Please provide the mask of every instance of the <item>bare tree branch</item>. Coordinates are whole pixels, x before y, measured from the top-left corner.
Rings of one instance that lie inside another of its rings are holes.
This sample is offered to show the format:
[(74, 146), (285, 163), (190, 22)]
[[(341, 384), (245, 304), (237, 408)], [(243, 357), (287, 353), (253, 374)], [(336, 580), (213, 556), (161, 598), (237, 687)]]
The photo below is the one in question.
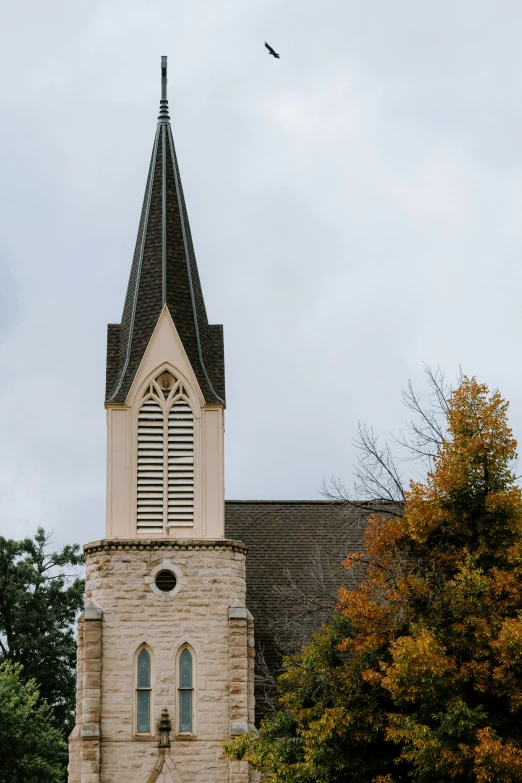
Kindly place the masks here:
[(440, 367), (434, 369), (425, 363), (424, 368), (428, 389), (426, 401), (415, 391), (410, 380), (402, 393), (404, 404), (414, 415), (404, 430), (392, 437), (392, 441), (404, 451), (400, 458), (393, 452), (389, 442), (381, 446), (372, 427), (359, 423), (354, 444), (358, 451), (353, 490), (349, 493), (341, 479), (332, 478), (329, 482), (323, 482), (322, 494), (331, 500), (342, 501), (369, 514), (379, 511), (391, 516), (401, 516), (405, 497), (404, 481), (400, 466), (401, 462), (416, 462), (425, 469), (431, 469), (441, 446), (446, 442), (446, 417), (452, 388)]
[[(392, 444), (398, 445), (403, 453), (395, 454), (389, 442), (381, 445), (372, 427), (359, 422), (355, 445), (357, 452), (353, 489), (349, 491), (340, 478), (333, 477), (323, 483), (321, 493), (328, 499), (339, 504), (339, 510), (346, 515), (346, 525), (334, 541), (316, 543), (306, 569), (294, 574), (287, 568), (285, 584), (273, 586), (279, 598), (280, 610), (271, 625), (279, 655), (291, 654), (302, 648), (322, 625), (330, 620), (335, 610), (341, 584), (353, 589), (364, 580), (367, 560), (361, 550), (357, 550), (353, 558), (348, 563), (344, 562), (352, 549), (354, 526), (365, 527), (368, 517), (376, 514), (384, 518), (403, 516), (406, 497), (404, 478), (400, 467), (403, 462), (416, 462), (424, 470), (431, 467), (447, 437), (446, 420), (452, 390), (439, 366), (435, 370), (424, 364), (428, 390), (425, 400), (414, 389), (410, 380), (402, 393), (403, 402), (413, 416), (403, 431), (392, 437)], [(256, 665), (256, 695), (267, 711), (277, 708), (276, 687), (277, 672), (271, 670), (261, 650)], [(409, 574), (415, 574), (420, 564), (403, 558), (398, 551), (394, 558), (396, 569), (390, 576), (390, 584)], [(399, 605), (396, 617), (400, 618), (402, 610)], [(254, 522), (269, 512), (264, 512)]]
[(403, 458), (407, 461), (419, 461), (430, 469), (431, 468), (440, 448), (446, 441), (446, 419), (452, 387), (448, 383), (443, 372), (439, 366), (436, 370), (424, 363), (424, 372), (429, 386), (428, 401), (424, 405), (421, 396), (414, 391), (411, 380), (402, 393), (404, 405), (415, 414), (416, 419), (409, 421), (405, 432), (400, 432), (393, 440), (404, 449), (407, 455)]
[(402, 475), (400, 473), (398, 460), (393, 454), (388, 443), (383, 448), (379, 445), (377, 437), (371, 427), (358, 423), (358, 435), (355, 441), (355, 445), (359, 452), (355, 472), (354, 491), (353, 496), (348, 492), (343, 482), (333, 476), (329, 483), (323, 482), (322, 494), (331, 500), (342, 501), (356, 508), (363, 510), (370, 514), (385, 506), (387, 515), (396, 516), (402, 516), (401, 508), (405, 499)]
[(286, 568), (286, 581), (273, 588), (279, 599), (280, 609), (277, 616), (272, 619), (271, 626), (278, 651), (282, 656), (297, 652), (331, 617), (338, 599), (338, 592), (340, 585), (348, 583), (355, 586), (360, 566), (355, 566), (353, 574), (344, 569), (344, 561), (350, 550), (351, 521), (347, 521), (346, 526), (339, 537), (329, 543), (315, 541), (306, 568), (294, 574)]
[(266, 660), (264, 650), (261, 646), (256, 646), (256, 662), (254, 678), (256, 697), (256, 710), (263, 714), (275, 712), (280, 706), (278, 692), (278, 682), (277, 680), (279, 672), (270, 667)]

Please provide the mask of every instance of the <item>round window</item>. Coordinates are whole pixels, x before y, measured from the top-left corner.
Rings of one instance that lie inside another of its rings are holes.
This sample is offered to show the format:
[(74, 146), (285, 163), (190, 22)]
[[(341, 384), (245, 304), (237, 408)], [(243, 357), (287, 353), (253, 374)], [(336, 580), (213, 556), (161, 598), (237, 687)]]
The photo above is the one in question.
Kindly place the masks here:
[(176, 586), (176, 578), (175, 574), (170, 571), (166, 570), (162, 570), (156, 575), (155, 580), (155, 584), (157, 588), (163, 592), (169, 592), (173, 590)]

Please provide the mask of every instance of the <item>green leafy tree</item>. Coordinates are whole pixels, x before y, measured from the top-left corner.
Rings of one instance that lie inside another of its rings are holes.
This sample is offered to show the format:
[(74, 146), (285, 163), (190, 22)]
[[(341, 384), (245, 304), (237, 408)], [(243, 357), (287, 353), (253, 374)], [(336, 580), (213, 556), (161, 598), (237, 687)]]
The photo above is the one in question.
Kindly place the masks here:
[(65, 779), (65, 767), (67, 755), (67, 746), (62, 733), (56, 726), (51, 709), (40, 699), (38, 689), (34, 678), (24, 682), (22, 678), (22, 666), (6, 661), (0, 664), (0, 783), (62, 783)]
[(264, 720), (259, 737), (243, 735), (225, 747), (232, 758), (246, 758), (277, 782), (391, 783), (407, 779), (422, 783), (516, 783), (522, 779), (522, 496), (513, 467), (516, 457), (516, 443), (507, 422), (507, 402), (474, 379), (465, 378), (447, 400), (446, 423), (430, 459), (431, 467), (424, 482), (411, 482), (401, 514), (373, 514), (367, 525), (365, 553), (349, 555), (345, 565), (365, 569), (358, 588), (340, 590), (338, 609), (345, 624), (336, 638), (337, 618), (298, 655), (287, 659), (281, 682), (281, 713)]
[(369, 783), (382, 769), (393, 765), (395, 747), (384, 739), (385, 706), (391, 706), (391, 701), (374, 692), (360, 677), (361, 667), (353, 668), (348, 677), (344, 654), (340, 650), (340, 646), (351, 630), (350, 620), (337, 613), (304, 647), (301, 653), (285, 658), (285, 670), (279, 679), (279, 692), (282, 709), (262, 720), (259, 735), (244, 734), (223, 746), (232, 759), (248, 759), (254, 767), (267, 773), (273, 783)]
[(74, 714), (76, 645), (74, 631), (74, 620), (83, 603), (84, 580), (78, 577), (79, 566), (84, 563), (78, 545), (64, 547), (61, 551), (51, 552), (49, 537), (40, 527), (34, 539), (15, 541), (0, 537), (0, 661), (9, 661), (22, 665), (21, 677), (27, 681), (34, 678), (41, 696), (53, 711), (57, 725), (67, 732), (72, 728)]

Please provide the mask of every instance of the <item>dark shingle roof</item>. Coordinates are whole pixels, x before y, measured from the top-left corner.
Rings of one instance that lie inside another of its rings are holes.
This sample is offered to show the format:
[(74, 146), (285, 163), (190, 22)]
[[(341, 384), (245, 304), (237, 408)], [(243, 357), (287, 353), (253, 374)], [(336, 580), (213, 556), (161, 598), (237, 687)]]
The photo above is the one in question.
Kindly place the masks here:
[(206, 312), (167, 109), (163, 104), (154, 143), (135, 249), (123, 312), (121, 325), (109, 324), (107, 356), (106, 401), (124, 402), (164, 305), (167, 305), (207, 403), (225, 402), (223, 327), (209, 325)]
[[(343, 584), (354, 584), (353, 579), (343, 567), (343, 560), (350, 551), (362, 552), (366, 515), (344, 504), (325, 501), (237, 501), (225, 501), (225, 533), (227, 538), (240, 540), (248, 546), (247, 563), (247, 604), (254, 617), (256, 648), (262, 652), (270, 670), (277, 671), (281, 656), (279, 646), (289, 632), (289, 626), (284, 619), (294, 617), (300, 623), (299, 608), (291, 603), (326, 599), (328, 606), (333, 606), (338, 588)], [(325, 621), (325, 612), (318, 611), (317, 622)], [(289, 590), (291, 580), (295, 585)]]

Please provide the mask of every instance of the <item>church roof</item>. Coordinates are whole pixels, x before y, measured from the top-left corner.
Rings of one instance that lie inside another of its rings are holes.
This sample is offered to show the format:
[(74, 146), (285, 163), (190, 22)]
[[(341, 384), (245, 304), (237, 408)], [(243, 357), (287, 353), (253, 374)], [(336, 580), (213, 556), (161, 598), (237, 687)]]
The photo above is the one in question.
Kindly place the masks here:
[(225, 402), (223, 326), (209, 325), (196, 260), (169, 117), (166, 90), (167, 57), (162, 57), (162, 97), (135, 249), (121, 323), (108, 325), (106, 392), (106, 402), (124, 403), (163, 307), (167, 305), (207, 404)]
[[(227, 500), (225, 504), (225, 535), (227, 539), (239, 540), (247, 545), (247, 604), (254, 618), (256, 649), (261, 651), (270, 671), (277, 672), (281, 659), (281, 646), (288, 648), (293, 625), (305, 623), (313, 630), (323, 622), (336, 601), (337, 591), (341, 585), (355, 585), (354, 577), (345, 570), (343, 562), (349, 552), (363, 552), (367, 515), (342, 502), (318, 501), (248, 501)], [(258, 717), (263, 711), (262, 697), (258, 691), (256, 711)], [(307, 606), (319, 609), (316, 613), (307, 614)]]

